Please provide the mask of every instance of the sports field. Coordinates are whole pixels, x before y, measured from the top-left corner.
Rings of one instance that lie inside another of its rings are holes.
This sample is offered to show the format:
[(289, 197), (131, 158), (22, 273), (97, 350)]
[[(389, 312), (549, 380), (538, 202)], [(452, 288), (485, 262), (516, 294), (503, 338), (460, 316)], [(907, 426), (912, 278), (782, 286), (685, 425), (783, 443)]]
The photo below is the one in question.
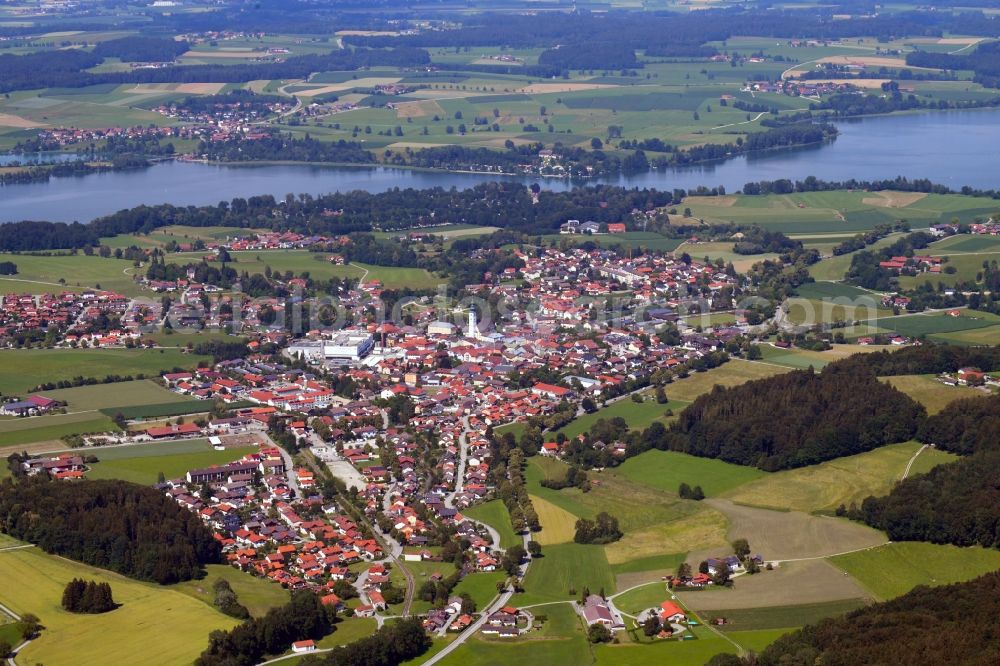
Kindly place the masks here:
[[(258, 451), (256, 447), (235, 448), (216, 451), (204, 440), (192, 440), (178, 444), (168, 443), (130, 446), (117, 449), (95, 452), (100, 462), (91, 465), (86, 477), (96, 479), (119, 479), (143, 485), (155, 484), (160, 472), (168, 479), (182, 478), (188, 470), (225, 464), (239, 459), (244, 455)], [(191, 444), (188, 446), (179, 446), (179, 444)]]
[[(840, 505), (860, 504), (869, 495), (885, 495), (901, 477), (908, 463), (922, 446), (918, 443), (910, 442), (885, 446), (873, 451), (835, 459), (807, 467), (770, 473), (726, 493), (724, 497), (740, 504), (779, 509), (809, 512), (832, 512)], [(924, 465), (939, 464), (950, 461), (954, 456), (935, 449), (925, 449), (917, 459)]]
[(56, 382), (80, 377), (103, 378), (108, 375), (136, 375), (157, 376), (176, 367), (190, 369), (209, 357), (184, 353), (178, 349), (146, 349), (142, 350), (114, 349), (86, 350), (80, 349), (35, 349), (31, 350), (0, 350), (0, 366), (5, 370), (0, 375), (0, 393), (7, 395), (21, 395), (43, 382)]
[(978, 547), (961, 548), (956, 546), (916, 542), (904, 542), (885, 545), (874, 549), (831, 558), (830, 562), (856, 579), (871, 595), (880, 600), (890, 599), (906, 593), (917, 585), (933, 586), (968, 580), (1000, 568), (1000, 551)]
[(95, 411), (89, 411), (80, 413), (61, 415), (45, 415), (37, 417), (19, 418), (6, 418), (0, 421), (0, 446), (9, 446), (42, 442), (55, 442), (66, 435), (115, 431), (120, 430), (108, 416)]
[(197, 403), (208, 406), (207, 403), (168, 390), (149, 379), (100, 385), (93, 385), (41, 392), (41, 395), (66, 403), (68, 411), (78, 411), (173, 403)]
[[(228, 629), (238, 623), (187, 595), (173, 589), (135, 581), (116, 574), (46, 554), (36, 548), (0, 552), (0, 563), (9, 579), (18, 583), (0, 589), (0, 601), (19, 614), (34, 613), (45, 627), (40, 638), (32, 642), (20, 653), (19, 660), (28, 663), (71, 664), (101, 666), (111, 663), (135, 663), (139, 654), (141, 663), (169, 665), (192, 662), (205, 647), (209, 632), (218, 629)], [(115, 601), (122, 607), (108, 613), (97, 615), (77, 615), (64, 611), (60, 605), (64, 586), (75, 576), (110, 583)]]

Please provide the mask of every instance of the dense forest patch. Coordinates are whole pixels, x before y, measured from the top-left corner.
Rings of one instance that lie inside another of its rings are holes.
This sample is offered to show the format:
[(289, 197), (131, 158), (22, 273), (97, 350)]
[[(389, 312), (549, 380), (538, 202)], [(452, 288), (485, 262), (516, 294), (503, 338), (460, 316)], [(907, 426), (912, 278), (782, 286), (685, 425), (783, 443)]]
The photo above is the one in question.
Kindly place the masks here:
[(713, 666), (733, 666), (750, 663), (766, 666), (781, 664), (823, 664), (827, 666), (858, 664), (908, 664), (919, 663), (986, 664), (1000, 662), (1000, 634), (995, 629), (996, 616), (1000, 609), (1000, 572), (994, 572), (969, 582), (934, 588), (921, 586), (894, 600), (859, 609), (840, 618), (824, 620), (782, 637), (750, 661), (730, 655), (718, 655), (709, 662)]
[(220, 562), (220, 550), (211, 533), (196, 517), (154, 489), (121, 481), (97, 480), (80, 483), (52, 482), (42, 478), (33, 478), (14, 483), (9, 480), (0, 486), (0, 530), (18, 539), (36, 544), (45, 551), (143, 580), (167, 584), (200, 577), (203, 565)]
[(883, 445), (912, 438), (925, 412), (924, 408), (904, 394), (880, 381), (869, 371), (846, 371), (831, 363), (821, 375), (811, 369), (796, 371), (726, 389), (718, 387), (686, 408), (669, 432), (668, 445), (670, 449), (739, 464), (755, 466), (768, 471), (805, 466), (843, 456), (864, 452)]

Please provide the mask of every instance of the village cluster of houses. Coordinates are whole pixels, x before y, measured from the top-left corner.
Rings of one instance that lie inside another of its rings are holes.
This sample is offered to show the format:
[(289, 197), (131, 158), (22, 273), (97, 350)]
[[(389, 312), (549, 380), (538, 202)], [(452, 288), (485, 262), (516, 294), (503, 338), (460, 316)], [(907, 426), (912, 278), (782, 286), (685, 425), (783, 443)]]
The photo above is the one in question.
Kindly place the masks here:
[(101, 128), (58, 127), (39, 130), (38, 138), (47, 150), (52, 150), (77, 145), (86, 145), (103, 141), (112, 138), (137, 139), (196, 139), (201, 138), (201, 132), (199, 128), (187, 126), (180, 126), (162, 127), (149, 125), (139, 126), (116, 126)]
[(23, 470), (28, 476), (45, 475), (57, 480), (75, 480), (83, 478), (87, 468), (84, 458), (80, 455), (71, 453), (66, 453), (58, 455), (37, 457), (29, 459), (21, 463)]
[(883, 260), (879, 264), (880, 267), (891, 271), (896, 275), (902, 274), (913, 275), (926, 272), (926, 273), (937, 274), (941, 273), (942, 265), (944, 261), (943, 257), (938, 256), (920, 255), (916, 255), (911, 257), (903, 256), (895, 256), (887, 260)]
[(243, 127), (269, 115), (287, 112), (294, 107), (295, 101), (291, 98), (266, 102), (263, 109), (256, 108), (242, 103), (242, 97), (229, 101), (218, 101), (209, 109), (195, 111), (176, 101), (163, 104), (151, 110), (174, 120), (222, 128)]
[(953, 373), (946, 373), (940, 376), (939, 380), (943, 383), (949, 385), (981, 387), (983, 386), (992, 387), (1000, 387), (1000, 373), (989, 373), (984, 371), (977, 367), (964, 367)]
[(137, 345), (140, 340), (140, 309), (127, 297), (111, 291), (89, 291), (34, 294), (7, 294), (3, 296), (0, 311), (0, 340), (12, 344), (17, 335), (40, 332), (55, 337), (50, 341), (57, 345), (92, 347), (119, 347)]

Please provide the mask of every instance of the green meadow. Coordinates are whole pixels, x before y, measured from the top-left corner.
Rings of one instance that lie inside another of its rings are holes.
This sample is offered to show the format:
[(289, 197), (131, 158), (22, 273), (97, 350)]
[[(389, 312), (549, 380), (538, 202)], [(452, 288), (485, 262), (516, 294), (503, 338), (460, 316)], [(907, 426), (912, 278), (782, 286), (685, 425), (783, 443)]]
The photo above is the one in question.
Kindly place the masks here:
[(700, 485), (708, 497), (720, 494), (767, 475), (766, 473), (751, 467), (735, 465), (712, 459), (695, 457), (681, 453), (653, 450), (631, 458), (615, 469), (614, 473), (632, 481), (657, 488), (667, 493), (676, 493), (681, 483), (687, 483), (691, 486)]
[[(0, 350), (0, 364), (5, 369), (0, 375), (0, 393), (7, 395), (21, 395), (44, 382), (55, 382), (72, 379), (76, 377), (101, 378), (111, 374), (156, 376), (176, 368), (192, 368), (207, 357), (185, 353), (178, 349), (34, 349), (30, 350)], [(111, 386), (103, 389), (115, 393), (115, 388)]]
[[(887, 494), (901, 477), (908, 463), (922, 446), (914, 441), (881, 447), (873, 451), (835, 459), (817, 465), (765, 474), (726, 493), (725, 497), (737, 503), (774, 509), (813, 512), (832, 512), (840, 505), (860, 504), (867, 496)], [(953, 455), (934, 449), (924, 449), (917, 458), (924, 470), (935, 464), (942, 464), (954, 459)], [(911, 473), (917, 473), (917, 469), (911, 469)]]
[(0, 278), (0, 293), (60, 293), (64, 291), (77, 291), (101, 289), (115, 291), (128, 296), (139, 296), (143, 290), (131, 279), (135, 269), (130, 261), (80, 254), (47, 256), (0, 254), (0, 261), (11, 261), (17, 265), (17, 275)]
[(559, 431), (570, 439), (586, 432), (599, 420), (620, 417), (624, 419), (630, 429), (635, 430), (642, 430), (657, 421), (664, 423), (673, 420), (673, 416), (667, 416), (668, 411), (674, 414), (678, 413), (689, 403), (675, 400), (662, 405), (656, 401), (651, 390), (639, 394), (645, 399), (640, 404), (627, 397), (619, 400), (592, 413), (579, 416)]
[(918, 585), (933, 586), (968, 580), (1000, 568), (1000, 551), (978, 547), (961, 548), (956, 546), (916, 542), (902, 542), (889, 544), (872, 549), (830, 558), (833, 564), (851, 575), (879, 600), (891, 599), (906, 593)]
[[(402, 288), (427, 289), (436, 287), (441, 280), (422, 268), (391, 267), (375, 266), (363, 264), (337, 265), (330, 262), (328, 254), (309, 252), (305, 250), (263, 250), (231, 253), (235, 260), (230, 266), (241, 272), (264, 273), (267, 266), (274, 271), (284, 273), (290, 270), (296, 277), (306, 273), (313, 279), (364, 279), (367, 283), (378, 279), (387, 288)], [(169, 263), (183, 264), (199, 262), (209, 253), (205, 252), (171, 253), (166, 257)]]

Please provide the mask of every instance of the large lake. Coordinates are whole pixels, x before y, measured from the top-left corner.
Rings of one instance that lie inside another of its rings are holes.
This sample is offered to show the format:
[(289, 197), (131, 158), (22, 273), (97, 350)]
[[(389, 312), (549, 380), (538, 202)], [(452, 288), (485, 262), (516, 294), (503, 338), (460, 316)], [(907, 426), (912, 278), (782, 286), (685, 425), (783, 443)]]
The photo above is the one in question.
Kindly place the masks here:
[[(781, 178), (800, 179), (812, 175), (824, 180), (877, 179), (897, 177), (924, 178), (957, 188), (963, 185), (1000, 189), (1000, 112), (985, 110), (877, 117), (839, 123), (841, 134), (832, 144), (735, 158), (722, 163), (646, 173), (603, 181), (626, 186), (664, 189), (724, 186), (731, 191), (740, 189), (746, 182)], [(315, 194), (355, 190), (382, 191), (396, 187), (426, 188), (435, 186), (465, 188), (497, 177), (481, 174), (436, 173), (377, 167), (324, 167), (301, 165), (244, 166), (233, 167), (168, 161), (136, 172), (116, 172), (52, 179), (48, 182), (0, 187), (0, 222), (20, 220), (84, 221), (125, 208), (146, 204), (206, 205), (229, 199), (269, 193), (279, 198), (290, 192)], [(562, 190), (576, 185), (560, 179), (507, 178), (524, 182), (539, 182), (544, 188)]]

